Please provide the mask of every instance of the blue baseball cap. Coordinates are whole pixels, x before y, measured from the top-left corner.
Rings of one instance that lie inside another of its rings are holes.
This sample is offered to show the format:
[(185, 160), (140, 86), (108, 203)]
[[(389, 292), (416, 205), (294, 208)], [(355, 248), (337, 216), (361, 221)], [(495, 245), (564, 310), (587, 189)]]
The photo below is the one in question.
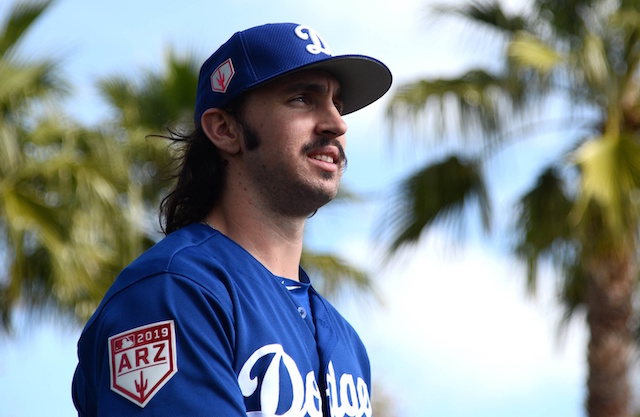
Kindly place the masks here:
[(387, 92), (391, 85), (392, 75), (387, 66), (374, 58), (362, 55), (345, 55), (333, 56), (328, 45), (317, 32), (309, 27), (292, 23), (281, 23), (258, 26), (236, 33), (204, 62), (200, 71), (196, 99), (194, 118), (195, 125), (199, 127), (202, 115), (208, 108), (224, 108), (242, 93), (281, 76), (305, 69), (318, 69), (327, 71), (335, 77), (340, 84), (344, 103), (343, 114), (354, 112), (374, 102)]

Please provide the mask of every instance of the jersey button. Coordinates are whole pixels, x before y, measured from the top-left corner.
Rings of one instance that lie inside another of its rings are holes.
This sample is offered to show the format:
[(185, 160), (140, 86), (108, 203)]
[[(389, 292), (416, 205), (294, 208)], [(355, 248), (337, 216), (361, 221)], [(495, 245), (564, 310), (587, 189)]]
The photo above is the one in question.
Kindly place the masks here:
[(303, 319), (306, 318), (307, 314), (306, 310), (302, 307), (298, 307), (298, 310), (300, 314)]

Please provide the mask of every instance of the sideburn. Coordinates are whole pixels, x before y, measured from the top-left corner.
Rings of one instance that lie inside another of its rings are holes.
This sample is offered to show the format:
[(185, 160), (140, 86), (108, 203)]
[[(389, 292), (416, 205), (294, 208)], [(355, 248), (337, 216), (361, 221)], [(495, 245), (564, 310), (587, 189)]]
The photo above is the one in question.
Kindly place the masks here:
[(245, 96), (241, 96), (236, 99), (230, 109), (226, 111), (232, 114), (235, 118), (236, 122), (241, 129), (244, 137), (245, 145), (248, 150), (253, 150), (257, 148), (260, 144), (260, 140), (257, 132), (245, 122), (243, 117), (244, 111), (244, 103), (246, 98)]
[(260, 142), (259, 136), (255, 130), (246, 124), (239, 120), (238, 122), (241, 126), (244, 138), (245, 144), (247, 150), (254, 150), (259, 146)]

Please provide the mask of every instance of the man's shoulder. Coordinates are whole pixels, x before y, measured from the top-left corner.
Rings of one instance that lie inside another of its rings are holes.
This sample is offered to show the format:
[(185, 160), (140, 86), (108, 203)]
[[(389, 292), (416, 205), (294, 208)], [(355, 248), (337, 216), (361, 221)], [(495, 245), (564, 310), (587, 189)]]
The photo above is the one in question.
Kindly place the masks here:
[(175, 301), (176, 297), (189, 296), (198, 297), (198, 294), (205, 294), (208, 299), (214, 298), (221, 308), (230, 309), (228, 274), (225, 269), (222, 253), (234, 250), (233, 246), (211, 229), (193, 224), (170, 234), (142, 254), (121, 272), (107, 291), (100, 304), (87, 324), (85, 330), (89, 328), (97, 321), (122, 321), (120, 316), (140, 315), (142, 310), (152, 312), (163, 308), (169, 312), (176, 310), (168, 305)]
[(221, 246), (221, 241), (214, 239), (217, 233), (211, 233), (211, 230), (202, 225), (196, 224), (192, 224), (169, 234), (143, 253), (130, 264), (123, 272), (127, 272), (133, 269), (140, 275), (140, 269), (160, 271), (168, 271), (177, 259), (193, 257), (202, 252), (204, 248), (213, 245)]
[(194, 223), (169, 234), (160, 241), (143, 253), (122, 271), (121, 276), (131, 275), (140, 278), (151, 275), (156, 275), (162, 273), (178, 274), (187, 273), (191, 270), (204, 267), (209, 268), (224, 268), (252, 260), (245, 250), (221, 233), (205, 225)]
[(252, 287), (251, 283), (264, 277), (268, 270), (243, 248), (221, 233), (205, 225), (195, 223), (171, 233), (137, 258), (120, 273), (104, 297), (102, 305), (122, 293), (144, 292), (149, 287), (166, 287), (166, 291), (171, 291), (171, 287), (176, 285), (194, 287), (206, 292), (219, 294), (230, 291), (234, 292), (239, 288)]

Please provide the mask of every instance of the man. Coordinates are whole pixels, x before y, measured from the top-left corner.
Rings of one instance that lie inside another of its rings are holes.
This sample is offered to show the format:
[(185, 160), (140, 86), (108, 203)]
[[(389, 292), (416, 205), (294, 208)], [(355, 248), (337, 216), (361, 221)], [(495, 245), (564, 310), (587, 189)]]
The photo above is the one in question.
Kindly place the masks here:
[(178, 138), (185, 146), (175, 187), (161, 205), (167, 236), (121, 273), (86, 326), (78, 344), (79, 363), (73, 381), (73, 399), (80, 416), (371, 416), (369, 360), (358, 335), (329, 303), (313, 289), (305, 272), (299, 266), (305, 220), (335, 196), (346, 160), (344, 154), (346, 125), (341, 116), (366, 106), (383, 95), (392, 84), (389, 69), (374, 58), (356, 55), (332, 56), (325, 41), (311, 28), (294, 24), (270, 24), (236, 33), (203, 64), (199, 79), (194, 120), (196, 128), (192, 135)]

